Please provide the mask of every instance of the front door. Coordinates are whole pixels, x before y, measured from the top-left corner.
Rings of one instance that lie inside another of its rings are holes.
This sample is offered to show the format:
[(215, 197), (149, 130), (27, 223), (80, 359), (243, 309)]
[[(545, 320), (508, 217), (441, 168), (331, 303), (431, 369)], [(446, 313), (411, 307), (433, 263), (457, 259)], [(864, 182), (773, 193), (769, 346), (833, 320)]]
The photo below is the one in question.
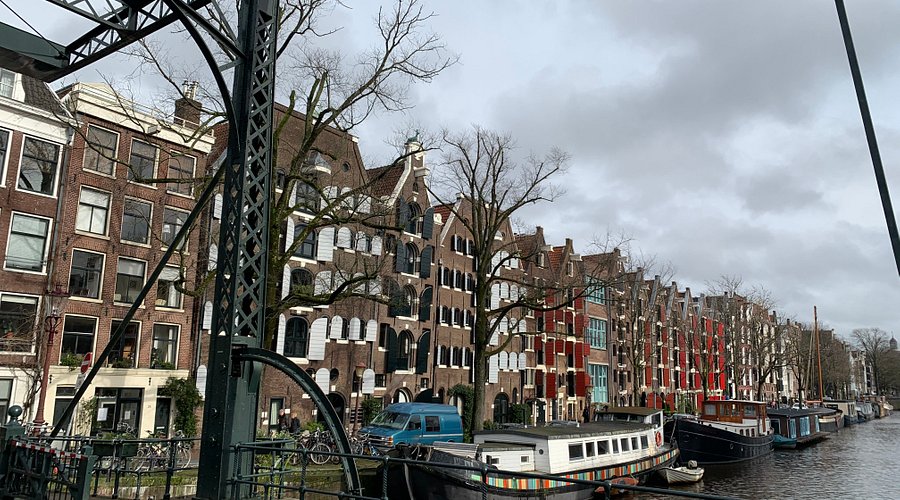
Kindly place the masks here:
[(154, 426), (154, 432), (157, 437), (162, 437), (166, 438), (171, 437), (170, 432), (171, 404), (171, 399), (166, 397), (159, 397), (157, 400), (156, 412)]

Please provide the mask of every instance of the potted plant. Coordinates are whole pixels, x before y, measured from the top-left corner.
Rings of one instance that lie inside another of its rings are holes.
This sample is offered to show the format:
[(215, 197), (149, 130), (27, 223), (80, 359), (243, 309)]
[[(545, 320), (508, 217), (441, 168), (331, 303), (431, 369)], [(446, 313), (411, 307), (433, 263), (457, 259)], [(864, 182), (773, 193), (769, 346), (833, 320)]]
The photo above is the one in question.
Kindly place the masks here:
[(64, 352), (60, 358), (59, 364), (62, 366), (66, 366), (69, 367), (70, 371), (80, 367), (83, 360), (83, 356), (69, 352)]

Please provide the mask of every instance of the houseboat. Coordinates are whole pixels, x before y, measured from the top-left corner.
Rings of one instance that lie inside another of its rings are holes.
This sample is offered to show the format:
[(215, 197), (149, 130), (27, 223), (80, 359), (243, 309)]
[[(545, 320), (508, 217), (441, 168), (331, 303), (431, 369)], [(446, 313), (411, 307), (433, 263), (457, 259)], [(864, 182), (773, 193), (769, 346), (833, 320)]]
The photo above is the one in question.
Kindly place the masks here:
[(772, 451), (774, 437), (766, 413), (766, 404), (762, 402), (733, 400), (707, 400), (702, 405), (702, 414), (698, 417), (691, 415), (677, 415), (665, 424), (665, 435), (673, 445), (679, 448), (681, 463), (693, 460), (701, 464), (734, 463), (752, 459), (766, 455)]
[(772, 429), (774, 433), (774, 443), (777, 448), (795, 448), (807, 446), (826, 438), (828, 434), (820, 429), (818, 409), (802, 409), (784, 408), (782, 409), (769, 409), (768, 414)]
[[(671, 465), (677, 460), (678, 450), (663, 440), (663, 416), (661, 410), (645, 408), (617, 408), (611, 412), (601, 412), (597, 421), (582, 424), (488, 430), (474, 434), (475, 448), (474, 453), (457, 444), (443, 445), (439, 443), (421, 451), (420, 462), (409, 466), (399, 475), (400, 466), (396, 466), (389, 471), (389, 480), (405, 481), (409, 495), (413, 498), (448, 498), (456, 500), (482, 499), (482, 487), (486, 487), (486, 498), (577, 500), (592, 498), (597, 485), (573, 483), (565, 480), (602, 481), (628, 477), (642, 481), (660, 469)], [(441, 463), (471, 467), (471, 471), (441, 467)], [(537, 474), (556, 476), (552, 479), (532, 477)], [(486, 477), (482, 478), (482, 470), (487, 470)]]
[(843, 400), (827, 400), (822, 403), (824, 407), (838, 410), (843, 416), (843, 426), (848, 426), (855, 425), (858, 421), (856, 406), (855, 401)]
[(835, 432), (844, 427), (844, 414), (839, 410), (823, 406), (822, 406), (811, 409), (817, 414), (820, 430), (824, 432)]
[(875, 418), (875, 412), (873, 408), (872, 403), (864, 401), (857, 401), (856, 404), (856, 410), (859, 422), (862, 423), (870, 421)]

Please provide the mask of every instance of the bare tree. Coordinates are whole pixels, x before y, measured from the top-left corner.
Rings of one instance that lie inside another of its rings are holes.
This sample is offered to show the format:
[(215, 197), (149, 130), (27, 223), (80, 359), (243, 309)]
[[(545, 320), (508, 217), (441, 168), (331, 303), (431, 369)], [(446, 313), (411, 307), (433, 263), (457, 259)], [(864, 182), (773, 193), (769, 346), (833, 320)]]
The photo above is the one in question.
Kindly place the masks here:
[[(519, 273), (505, 271), (511, 262), (530, 257), (519, 253), (512, 235), (508, 235), (514, 214), (525, 207), (543, 202), (552, 202), (562, 191), (550, 181), (567, 167), (568, 155), (555, 149), (540, 157), (532, 155), (518, 160), (512, 137), (477, 127), (462, 133), (445, 132), (442, 137), (443, 161), (436, 170), (431, 191), (432, 197), (440, 203), (452, 206), (452, 212), (470, 234), (474, 243), (475, 270), (474, 275), (474, 312), (473, 339), (474, 403), (472, 423), (474, 431), (483, 428), (485, 409), (484, 390), (487, 379), (489, 358), (503, 350), (514, 336), (510, 335), (499, 343), (491, 341), (513, 314), (522, 319), (526, 310), (537, 311), (555, 310), (573, 302), (574, 296), (583, 293), (584, 278), (574, 275), (559, 283), (543, 283), (539, 286), (526, 282)], [(493, 287), (511, 279), (527, 291), (505, 303), (493, 300)], [(450, 203), (460, 194), (464, 203)]]
[(856, 344), (865, 354), (866, 361), (872, 368), (872, 372), (874, 380), (873, 386), (876, 394), (879, 394), (881, 389), (880, 381), (882, 365), (890, 348), (889, 337), (886, 332), (878, 328), (871, 328), (864, 328), (854, 329), (851, 335)]

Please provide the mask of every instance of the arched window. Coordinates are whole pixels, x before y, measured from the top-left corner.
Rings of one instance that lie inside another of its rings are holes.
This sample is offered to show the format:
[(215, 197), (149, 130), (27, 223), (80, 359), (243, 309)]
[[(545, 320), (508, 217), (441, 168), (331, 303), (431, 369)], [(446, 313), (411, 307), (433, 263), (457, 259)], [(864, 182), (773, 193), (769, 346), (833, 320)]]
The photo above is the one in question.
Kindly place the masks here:
[(406, 260), (404, 268), (404, 272), (411, 274), (419, 274), (419, 254), (417, 246), (409, 242), (406, 246)]
[(441, 284), (445, 286), (452, 286), (452, 282), (453, 272), (451, 269), (444, 267), (442, 270), (442, 275)]
[(309, 331), (308, 324), (304, 318), (294, 317), (287, 321), (285, 333), (284, 352), (284, 356), (302, 358), (307, 356), (309, 341)]
[(306, 213), (317, 213), (320, 209), (320, 196), (314, 185), (311, 184), (310, 181), (301, 179), (296, 182), (296, 202), (295, 209)]
[(405, 389), (398, 389), (394, 395), (392, 399), (392, 403), (399, 403), (410, 402), (411, 400), (409, 392)]
[(408, 285), (403, 288), (404, 296), (404, 302), (402, 310), (400, 312), (399, 316), (404, 316), (409, 317), (413, 315), (413, 311), (416, 311), (417, 307), (417, 293), (415, 287)]
[(419, 191), (419, 186), (418, 182), (414, 182), (412, 186), (412, 191), (418, 193)]
[[(316, 234), (314, 230), (309, 230), (301, 243), (295, 248), (294, 256), (310, 259), (315, 259), (316, 251)], [(303, 235), (303, 232), (307, 230), (307, 226), (303, 224), (297, 224), (294, 229), (294, 242), (298, 241)]]
[(454, 288), (456, 288), (462, 290), (464, 289), (464, 275), (461, 270), (457, 270), (456, 272), (455, 270)]
[(313, 276), (311, 272), (304, 268), (296, 268), (291, 270), (291, 275), (290, 279), (291, 287), (291, 291), (295, 293), (301, 293), (312, 294), (313, 292), (312, 285), (313, 287)]
[(452, 320), (451, 315), (451, 310), (450, 308), (446, 306), (442, 306), (441, 311), (442, 309), (442, 322), (448, 325), (450, 325)]
[(418, 204), (413, 202), (408, 204), (409, 218), (406, 225), (405, 230), (407, 233), (421, 235), (423, 222), (422, 211)]
[(286, 174), (283, 169), (279, 168), (276, 172), (276, 188), (284, 190), (286, 183)]
[(400, 333), (398, 340), (397, 367), (398, 370), (410, 370), (410, 363), (412, 359), (411, 353), (412, 347), (414, 341), (412, 333), (407, 330), (405, 330)]
[(508, 423), (509, 419), (509, 397), (504, 393), (498, 393), (494, 400), (493, 419), (494, 423), (503, 424)]

